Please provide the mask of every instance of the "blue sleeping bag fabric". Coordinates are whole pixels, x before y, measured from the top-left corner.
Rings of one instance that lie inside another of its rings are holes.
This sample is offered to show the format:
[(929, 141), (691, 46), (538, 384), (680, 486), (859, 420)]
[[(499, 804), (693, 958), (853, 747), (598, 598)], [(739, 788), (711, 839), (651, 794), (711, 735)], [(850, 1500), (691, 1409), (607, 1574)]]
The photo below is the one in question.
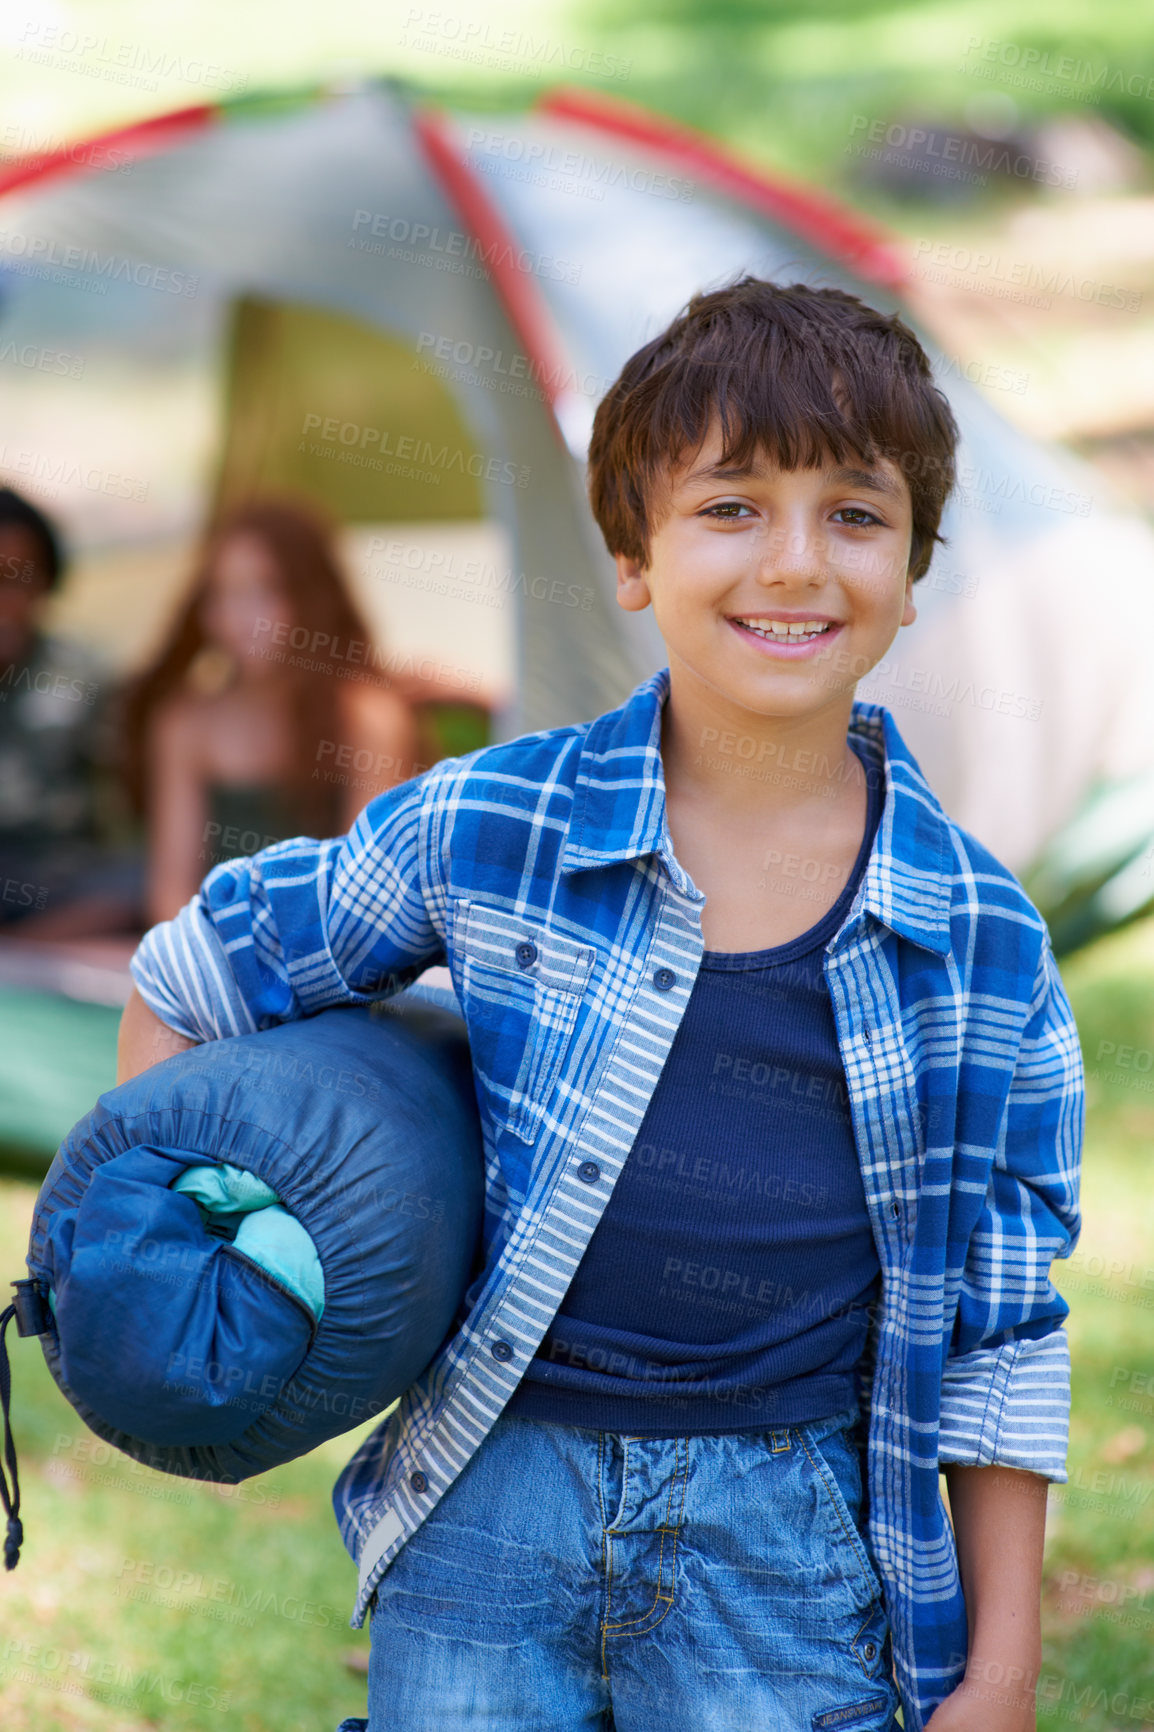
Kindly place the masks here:
[(271, 1468), (384, 1411), (425, 1368), (452, 1329), (473, 1269), (481, 1215), (482, 1156), (469, 1050), (460, 1018), (424, 1003), (396, 999), (368, 1008), (336, 1009), (254, 1035), (196, 1046), (104, 1095), (62, 1144), (39, 1194), (28, 1256), (29, 1273), (49, 1287), (54, 1324), (41, 1338), (48, 1365), (66, 1396), (96, 1434), (155, 1469), (230, 1483)]

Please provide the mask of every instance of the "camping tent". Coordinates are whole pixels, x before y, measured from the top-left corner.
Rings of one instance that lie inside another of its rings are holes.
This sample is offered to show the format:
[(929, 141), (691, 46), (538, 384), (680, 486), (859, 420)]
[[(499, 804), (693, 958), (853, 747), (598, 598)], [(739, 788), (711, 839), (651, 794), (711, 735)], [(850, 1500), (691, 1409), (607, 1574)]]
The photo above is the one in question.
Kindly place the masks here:
[[(83, 558), (102, 554), (94, 611), (109, 642), (154, 608), (162, 577), (151, 550), (252, 486), (292, 487), (323, 499), (360, 533), (366, 571), (391, 593), (443, 590), (468, 633), (496, 592), (512, 630), (512, 678), (494, 696), (496, 738), (589, 716), (615, 703), (664, 657), (649, 614), (627, 615), (613, 604), (612, 570), (584, 501), (582, 463), (594, 404), (627, 355), (699, 289), (743, 271), (845, 287), (907, 314), (901, 249), (828, 198), (749, 170), (710, 142), (630, 106), (578, 91), (552, 90), (528, 114), (437, 113), (395, 83), (189, 109), (7, 170), (0, 182), (0, 365), (8, 364), (0, 472), (59, 512)], [(920, 617), (861, 691), (888, 704), (947, 806), (1015, 869), (1027, 869), (1104, 789), (1125, 813), (1106, 848), (1069, 846), (1051, 870), (1059, 900), (1072, 880), (1115, 883), (1115, 919), (1154, 891), (1140, 853), (1154, 826), (1154, 688), (1143, 665), (1154, 619), (1150, 530), (1108, 500), (1099, 478), (1012, 428), (967, 382), (962, 367), (927, 342), (964, 432), (960, 488), (944, 523), (949, 540), (918, 590)], [(501, 529), (504, 559), (457, 562), (406, 534), (413, 524), (462, 525), (482, 520)], [(1103, 570), (1109, 570), (1109, 606), (1096, 600)]]

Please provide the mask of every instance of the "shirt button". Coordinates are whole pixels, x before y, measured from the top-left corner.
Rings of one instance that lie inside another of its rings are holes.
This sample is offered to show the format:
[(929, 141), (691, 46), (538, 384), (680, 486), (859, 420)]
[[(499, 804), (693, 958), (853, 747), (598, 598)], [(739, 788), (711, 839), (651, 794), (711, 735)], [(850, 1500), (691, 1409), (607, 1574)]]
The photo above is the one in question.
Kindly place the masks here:
[(595, 1184), (600, 1179), (600, 1167), (596, 1162), (587, 1160), (582, 1162), (576, 1170), (581, 1181), (589, 1185)]
[(507, 1341), (500, 1339), (491, 1344), (491, 1355), (500, 1362), (507, 1362), (512, 1359), (514, 1352), (512, 1345)]
[(527, 969), (537, 960), (538, 952), (536, 944), (531, 941), (523, 941), (517, 944), (515, 951), (516, 961), (521, 968)]
[(426, 1475), (422, 1472), (418, 1470), (413, 1472), (410, 1476), (410, 1484), (413, 1491), (417, 1493), (425, 1493), (428, 1489), (428, 1480)]
[(902, 1215), (902, 1206), (899, 1200), (893, 1199), (888, 1205), (887, 1211), (891, 1219), (896, 1220), (900, 1219)]
[(862, 1031), (864, 1040), (868, 1044), (872, 1042), (872, 1031), (869, 1025), (864, 1025)]
[(677, 977), (673, 970), (666, 967), (660, 967), (655, 972), (653, 978), (654, 983), (658, 990), (669, 991), (676, 983)]
[(872, 1662), (876, 1656), (877, 1652), (876, 1644), (868, 1641), (863, 1647), (862, 1651), (864, 1659), (868, 1662)]

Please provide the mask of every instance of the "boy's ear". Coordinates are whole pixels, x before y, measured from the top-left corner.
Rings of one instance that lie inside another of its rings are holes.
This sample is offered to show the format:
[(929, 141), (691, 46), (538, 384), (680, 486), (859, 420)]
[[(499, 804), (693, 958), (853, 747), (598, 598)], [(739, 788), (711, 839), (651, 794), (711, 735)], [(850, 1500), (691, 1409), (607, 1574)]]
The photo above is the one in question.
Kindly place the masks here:
[(917, 610), (913, 597), (913, 585), (916, 580), (911, 577), (907, 576), (905, 596), (905, 604), (900, 626), (904, 627), (913, 624), (917, 617)]
[(618, 552), (614, 557), (617, 570), (617, 583), (616, 598), (619, 605), (627, 611), (642, 611), (650, 602), (651, 598), (647, 576), (647, 570), (638, 559)]

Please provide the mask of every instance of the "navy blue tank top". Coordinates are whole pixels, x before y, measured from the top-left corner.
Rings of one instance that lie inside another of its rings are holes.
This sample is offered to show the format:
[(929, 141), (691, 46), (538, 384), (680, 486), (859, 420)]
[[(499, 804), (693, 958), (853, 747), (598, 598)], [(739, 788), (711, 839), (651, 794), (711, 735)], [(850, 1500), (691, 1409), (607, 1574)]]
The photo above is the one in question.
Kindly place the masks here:
[(632, 1148), (562, 1304), (505, 1412), (545, 1420), (648, 1436), (758, 1430), (822, 1419), (856, 1405), (856, 1372), (880, 1278), (823, 964), (824, 947), (843, 923), (867, 864), (884, 799), (881, 771), (867, 764), (868, 814), (859, 856), (838, 901), (814, 927), (790, 943), (754, 952), (705, 952), (680, 1026)]

